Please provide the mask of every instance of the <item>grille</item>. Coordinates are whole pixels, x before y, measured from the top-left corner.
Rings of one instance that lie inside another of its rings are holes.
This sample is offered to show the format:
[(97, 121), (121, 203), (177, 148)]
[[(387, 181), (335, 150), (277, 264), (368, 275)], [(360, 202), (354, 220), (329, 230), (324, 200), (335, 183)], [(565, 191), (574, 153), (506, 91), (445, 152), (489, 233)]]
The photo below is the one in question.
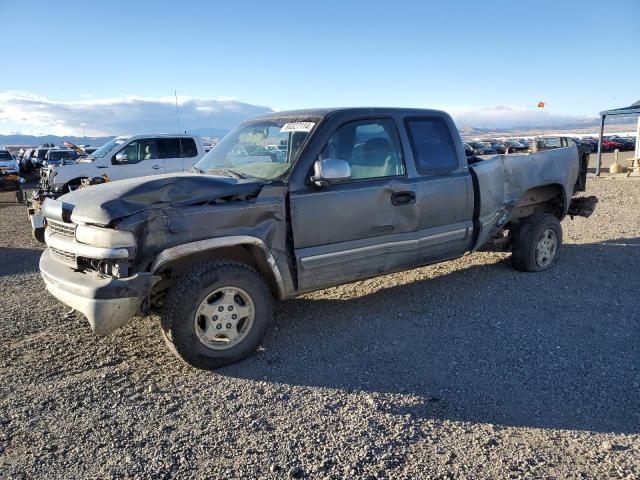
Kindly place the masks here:
[(52, 247), (48, 247), (55, 258), (56, 257), (61, 261), (65, 263), (70, 264), (74, 266), (76, 265), (76, 258), (75, 254), (67, 252)]
[(51, 229), (52, 232), (60, 234), (68, 237), (75, 238), (75, 230), (76, 226), (73, 224), (67, 224), (56, 222), (51, 221), (47, 221), (47, 227)]

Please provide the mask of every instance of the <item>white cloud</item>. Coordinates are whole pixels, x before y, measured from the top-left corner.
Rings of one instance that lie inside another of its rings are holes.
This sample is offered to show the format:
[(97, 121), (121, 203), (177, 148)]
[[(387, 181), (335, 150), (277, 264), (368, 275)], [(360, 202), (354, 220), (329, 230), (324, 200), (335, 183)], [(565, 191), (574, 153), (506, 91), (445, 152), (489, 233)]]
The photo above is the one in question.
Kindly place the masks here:
[[(176, 132), (175, 98), (171, 96), (159, 97), (126, 96), (100, 99), (85, 93), (81, 94), (78, 101), (62, 101), (26, 92), (6, 91), (0, 93), (0, 133), (18, 132), (29, 134), (81, 135), (84, 129), (91, 136), (147, 132)], [(547, 110), (520, 106), (506, 106), (499, 105), (486, 107), (442, 108), (452, 114), (459, 128), (468, 127), (487, 128), (533, 127), (593, 122), (593, 118), (554, 113)], [(179, 96), (181, 130), (191, 131), (209, 129), (228, 130), (241, 121), (249, 117), (281, 109), (249, 104), (232, 97), (213, 99), (198, 97)]]
[[(154, 98), (150, 97), (128, 96), (111, 98), (95, 99), (85, 94), (81, 95), (82, 99), (77, 101), (61, 101), (25, 92), (8, 91), (0, 93), (0, 134), (15, 130), (27, 134), (79, 135), (85, 127), (87, 135), (91, 136), (143, 132), (173, 132), (177, 129), (176, 122), (175, 98), (171, 96)], [(189, 131), (202, 128), (219, 129), (229, 129), (246, 118), (272, 111), (270, 108), (241, 102), (232, 98), (213, 99), (194, 97), (178, 96), (181, 129)]]

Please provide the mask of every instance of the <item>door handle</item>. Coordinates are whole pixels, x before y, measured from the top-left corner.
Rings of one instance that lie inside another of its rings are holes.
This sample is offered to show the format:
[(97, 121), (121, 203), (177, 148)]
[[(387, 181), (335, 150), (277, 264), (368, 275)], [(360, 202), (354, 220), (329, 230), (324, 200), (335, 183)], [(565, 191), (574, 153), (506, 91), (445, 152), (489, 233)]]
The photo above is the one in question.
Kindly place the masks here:
[(396, 192), (391, 195), (391, 200), (392, 204), (397, 206), (402, 205), (406, 205), (415, 204), (416, 200), (416, 196), (415, 192), (411, 191), (403, 191), (401, 192)]
[(157, 170), (161, 168), (160, 167), (159, 165), (153, 165), (152, 168), (153, 170)]

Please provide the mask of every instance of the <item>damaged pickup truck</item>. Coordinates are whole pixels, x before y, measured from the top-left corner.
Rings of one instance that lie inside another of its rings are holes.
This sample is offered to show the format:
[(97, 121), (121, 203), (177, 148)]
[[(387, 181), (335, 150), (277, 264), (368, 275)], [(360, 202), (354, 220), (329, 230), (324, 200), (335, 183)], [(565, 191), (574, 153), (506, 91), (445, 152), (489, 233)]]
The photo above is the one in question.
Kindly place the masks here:
[(598, 200), (594, 197), (572, 197), (584, 187), (586, 174), (575, 146), (536, 153), (467, 158), (453, 119), (439, 110), (360, 108), (280, 112), (249, 120), (230, 133), (196, 164), (194, 172), (129, 179), (80, 189), (43, 203), (47, 248), (40, 259), (40, 271), (50, 293), (85, 315), (95, 333), (108, 333), (137, 315), (160, 312), (163, 335), (173, 351), (193, 366), (210, 369), (240, 361), (256, 349), (272, 321), (272, 301), (335, 285), (451, 259), (486, 246), (512, 251), (513, 266), (520, 271), (544, 271), (555, 265), (562, 242), (561, 220), (568, 215), (589, 216)]

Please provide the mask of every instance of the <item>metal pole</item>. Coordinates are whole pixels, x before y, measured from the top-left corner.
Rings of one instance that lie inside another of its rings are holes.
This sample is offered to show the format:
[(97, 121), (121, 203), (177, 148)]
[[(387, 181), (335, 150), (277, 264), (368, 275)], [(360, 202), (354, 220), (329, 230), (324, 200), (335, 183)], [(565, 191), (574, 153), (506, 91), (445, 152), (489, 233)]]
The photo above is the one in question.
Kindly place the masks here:
[(638, 115), (638, 125), (636, 128), (636, 160), (640, 160), (640, 115)]
[(606, 115), (601, 115), (600, 130), (599, 135), (598, 150), (597, 165), (595, 175), (597, 176), (601, 175), (600, 174), (602, 155), (602, 144), (604, 128), (605, 119)]

